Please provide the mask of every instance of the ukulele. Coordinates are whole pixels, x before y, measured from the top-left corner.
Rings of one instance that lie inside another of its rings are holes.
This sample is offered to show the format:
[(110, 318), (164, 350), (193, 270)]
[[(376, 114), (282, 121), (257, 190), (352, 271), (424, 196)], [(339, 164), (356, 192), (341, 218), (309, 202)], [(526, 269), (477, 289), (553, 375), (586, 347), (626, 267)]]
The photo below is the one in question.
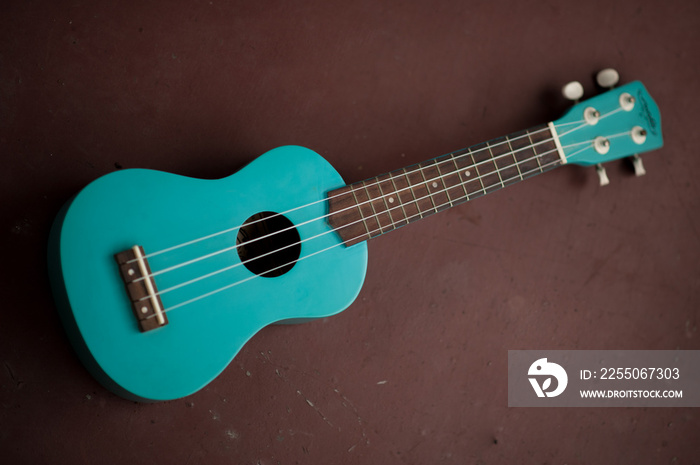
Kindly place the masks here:
[[(640, 82), (633, 82), (576, 104), (560, 119), (348, 185), (327, 161), (309, 149), (289, 145), (268, 151), (232, 176), (216, 180), (200, 180), (152, 170), (130, 169), (110, 173), (89, 184), (62, 208), (52, 228), (49, 244), (49, 268), (54, 296), (65, 329), (82, 362), (99, 382), (118, 395), (137, 401), (159, 401), (180, 398), (198, 391), (214, 379), (253, 335), (271, 323), (296, 323), (334, 315), (349, 306), (358, 295), (367, 271), (366, 240), (564, 164), (597, 165), (602, 185), (607, 181), (601, 163), (633, 155), (638, 175), (644, 171), (637, 154), (662, 147), (659, 109)], [(565, 94), (577, 94), (579, 86), (568, 85)]]

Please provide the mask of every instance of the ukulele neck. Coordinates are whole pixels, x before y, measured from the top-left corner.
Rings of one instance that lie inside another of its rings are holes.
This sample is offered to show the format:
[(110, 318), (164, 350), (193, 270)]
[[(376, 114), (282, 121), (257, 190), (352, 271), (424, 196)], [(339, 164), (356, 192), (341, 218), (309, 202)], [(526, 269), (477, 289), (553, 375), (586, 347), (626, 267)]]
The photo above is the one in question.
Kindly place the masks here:
[(345, 186), (328, 193), (329, 211), (328, 221), (348, 246), (367, 240), (423, 218), (554, 168), (566, 162), (552, 123), (538, 126), (479, 144), (426, 161)]

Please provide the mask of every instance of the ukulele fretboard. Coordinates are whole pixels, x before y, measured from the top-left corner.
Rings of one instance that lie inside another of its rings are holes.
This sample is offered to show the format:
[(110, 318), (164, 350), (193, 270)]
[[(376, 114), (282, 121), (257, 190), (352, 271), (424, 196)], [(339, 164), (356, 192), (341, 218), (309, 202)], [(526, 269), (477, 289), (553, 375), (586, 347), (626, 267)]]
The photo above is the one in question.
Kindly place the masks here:
[(348, 246), (377, 236), (451, 207), (502, 188), (560, 165), (561, 159), (550, 128), (545, 124), (530, 129), (518, 132), (365, 180), (328, 192), (329, 212), (328, 221)]

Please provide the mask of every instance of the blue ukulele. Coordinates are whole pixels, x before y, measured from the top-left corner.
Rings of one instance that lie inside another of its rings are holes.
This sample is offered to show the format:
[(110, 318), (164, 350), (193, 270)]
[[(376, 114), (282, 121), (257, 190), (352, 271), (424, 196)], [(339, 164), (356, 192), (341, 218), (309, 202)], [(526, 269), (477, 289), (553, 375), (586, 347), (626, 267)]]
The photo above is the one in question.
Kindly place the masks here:
[(366, 240), (532, 176), (569, 163), (598, 166), (602, 184), (606, 181), (601, 163), (633, 155), (638, 175), (643, 169), (637, 154), (663, 146), (658, 108), (641, 83), (633, 82), (577, 104), (561, 119), (349, 185), (322, 157), (308, 149), (290, 145), (269, 151), (232, 176), (217, 180), (200, 180), (156, 171), (132, 169), (113, 172), (92, 182), (65, 205), (54, 223), (49, 244), (49, 262), (53, 291), (64, 326), (83, 363), (104, 386), (125, 398), (142, 401), (159, 401), (179, 398), (196, 392), (215, 378), (254, 334), (271, 323), (296, 323), (336, 314), (350, 305), (358, 294), (365, 278), (367, 259)]

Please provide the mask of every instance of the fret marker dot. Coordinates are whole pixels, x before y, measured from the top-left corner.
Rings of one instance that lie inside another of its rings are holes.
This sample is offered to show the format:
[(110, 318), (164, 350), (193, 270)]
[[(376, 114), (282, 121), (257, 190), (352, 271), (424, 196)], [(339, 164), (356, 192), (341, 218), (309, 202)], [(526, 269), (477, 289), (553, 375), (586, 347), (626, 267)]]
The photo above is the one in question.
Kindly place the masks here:
[(128, 275), (131, 276), (132, 276), (136, 273), (135, 272), (133, 269), (129, 269), (128, 271)]
[(393, 197), (389, 197), (388, 201), (390, 202), (388, 203), (392, 203), (394, 202), (394, 198)]
[(437, 182), (433, 182), (432, 185), (433, 188), (437, 188), (438, 187), (438, 183)]
[(144, 307), (141, 308), (141, 312), (144, 314), (146, 314), (148, 312), (148, 308), (144, 306)]
[(469, 177), (470, 175), (471, 174), (469, 170), (465, 170), (464, 175), (465, 173), (465, 176)]

